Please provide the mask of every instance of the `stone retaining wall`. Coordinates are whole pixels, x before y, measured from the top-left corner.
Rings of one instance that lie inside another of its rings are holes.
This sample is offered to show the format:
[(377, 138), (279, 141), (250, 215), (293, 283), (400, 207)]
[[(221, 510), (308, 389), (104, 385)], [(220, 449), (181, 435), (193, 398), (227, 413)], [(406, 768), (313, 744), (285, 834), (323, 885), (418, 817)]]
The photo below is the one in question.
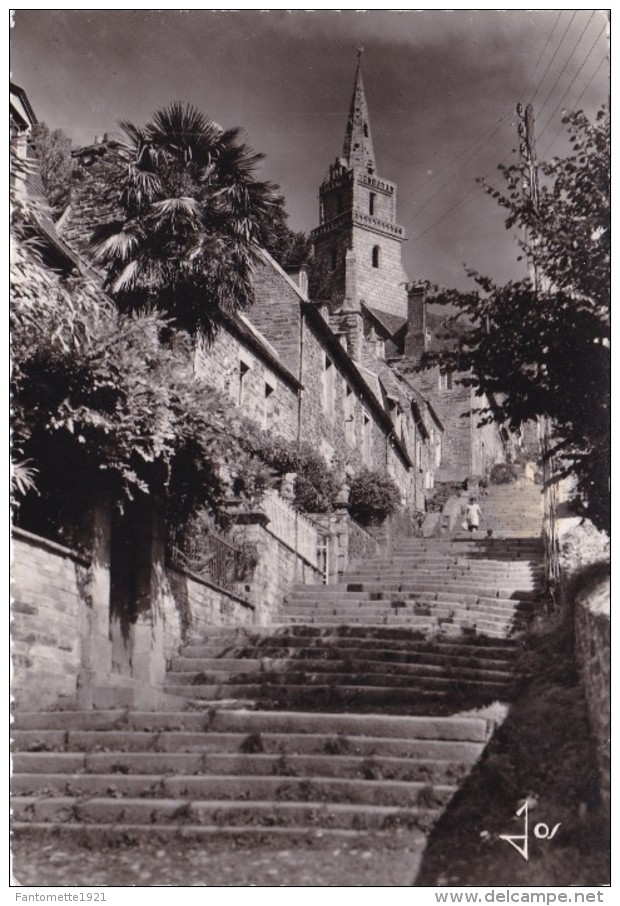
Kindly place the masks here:
[(73, 699), (76, 694), (82, 659), (82, 641), (80, 629), (86, 604), (84, 593), (84, 580), (89, 561), (75, 551), (20, 530), (15, 530), (12, 549), (13, 556), (12, 615), (11, 627), (13, 666), (12, 691), (17, 706), (22, 708), (43, 707)]
[(575, 639), (577, 660), (586, 698), (598, 765), (602, 801), (608, 808), (610, 801), (610, 697), (611, 692), (610, 659), (610, 580), (608, 578), (580, 592), (575, 603)]

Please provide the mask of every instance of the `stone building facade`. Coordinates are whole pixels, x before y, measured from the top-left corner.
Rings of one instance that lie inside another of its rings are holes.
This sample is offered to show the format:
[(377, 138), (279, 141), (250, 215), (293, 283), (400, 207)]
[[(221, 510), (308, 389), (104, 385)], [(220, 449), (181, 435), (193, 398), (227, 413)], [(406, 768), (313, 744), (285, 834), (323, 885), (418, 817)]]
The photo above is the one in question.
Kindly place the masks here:
[(293, 279), (265, 252), (262, 266), (258, 268), (255, 277), (255, 302), (249, 315), (250, 320), (302, 385), (298, 406), (297, 440), (314, 445), (327, 462), (333, 462), (352, 473), (364, 467), (392, 475), (398, 484), (404, 505), (414, 508), (423, 502), (414, 495), (412, 448), (424, 440), (417, 430), (410, 411), (402, 415), (408, 426), (405, 434), (397, 432), (393, 413), (384, 397), (379, 383), (370, 381), (361, 362), (363, 341), (360, 318), (353, 313), (349, 320), (330, 317), (327, 307), (311, 303), (302, 288), (304, 281)]

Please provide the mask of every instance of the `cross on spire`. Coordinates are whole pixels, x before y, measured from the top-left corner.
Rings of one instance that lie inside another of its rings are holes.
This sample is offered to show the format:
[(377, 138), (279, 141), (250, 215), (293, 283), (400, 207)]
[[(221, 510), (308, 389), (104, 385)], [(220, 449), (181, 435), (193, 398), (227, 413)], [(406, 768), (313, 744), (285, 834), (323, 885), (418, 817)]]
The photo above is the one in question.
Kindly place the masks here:
[(361, 60), (364, 48), (360, 45), (357, 49), (357, 67), (353, 94), (346, 129), (343, 150), (343, 155), (349, 167), (362, 166), (371, 172), (375, 170), (375, 155), (370, 130), (368, 111), (361, 70)]

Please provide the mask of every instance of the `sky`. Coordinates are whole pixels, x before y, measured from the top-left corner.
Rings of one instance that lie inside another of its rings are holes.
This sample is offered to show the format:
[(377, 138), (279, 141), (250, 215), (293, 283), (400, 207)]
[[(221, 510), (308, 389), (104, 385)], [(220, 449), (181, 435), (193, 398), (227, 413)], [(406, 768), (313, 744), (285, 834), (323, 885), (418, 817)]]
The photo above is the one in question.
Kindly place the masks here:
[(247, 143), (266, 155), (260, 175), (281, 185), (292, 229), (309, 231), (318, 224), (318, 189), (331, 163), (340, 155), (354, 80), (357, 48), (363, 46), (363, 74), (379, 175), (398, 185), (398, 222), (407, 229), (402, 261), (411, 280), (427, 279), (450, 287), (468, 287), (464, 264), (501, 281), (523, 276), (514, 234), (505, 230), (503, 213), (474, 181), (481, 176), (500, 188), (499, 163), (517, 161), (516, 102), (534, 103), (539, 159), (568, 151), (560, 110), (579, 107), (592, 118), (609, 93), (607, 17), (602, 10), (551, 10), (291, 11), (17, 10), (11, 34), (11, 79), (26, 90), (38, 119), (69, 134), (75, 145), (90, 143), (96, 134), (118, 131), (118, 120), (146, 123), (154, 111), (174, 100), (190, 102), (224, 127), (243, 126)]

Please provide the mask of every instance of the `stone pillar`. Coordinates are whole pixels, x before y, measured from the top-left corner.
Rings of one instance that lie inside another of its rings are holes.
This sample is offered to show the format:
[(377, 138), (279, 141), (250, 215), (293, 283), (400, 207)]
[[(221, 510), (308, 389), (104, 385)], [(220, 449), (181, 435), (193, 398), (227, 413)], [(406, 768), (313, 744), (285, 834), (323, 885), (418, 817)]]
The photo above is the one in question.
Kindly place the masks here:
[(166, 533), (163, 501), (159, 497), (150, 496), (143, 501), (142, 519), (139, 526), (140, 534), (137, 540), (137, 549), (139, 582), (136, 605), (137, 617), (132, 630), (131, 653), (131, 677), (150, 686), (162, 686), (165, 678), (164, 600), (165, 584), (165, 547)]
[(337, 583), (349, 566), (349, 509), (348, 505), (337, 505), (336, 510), (330, 519), (330, 557), (329, 584)]
[(80, 628), (82, 661), (77, 681), (77, 705), (85, 710), (94, 706), (94, 689), (109, 679), (112, 667), (112, 657), (110, 637), (110, 541), (112, 510), (111, 496), (105, 491), (100, 489), (86, 515), (86, 526), (91, 554), (91, 565), (87, 568), (80, 568), (83, 587), (84, 606), (82, 611)]

